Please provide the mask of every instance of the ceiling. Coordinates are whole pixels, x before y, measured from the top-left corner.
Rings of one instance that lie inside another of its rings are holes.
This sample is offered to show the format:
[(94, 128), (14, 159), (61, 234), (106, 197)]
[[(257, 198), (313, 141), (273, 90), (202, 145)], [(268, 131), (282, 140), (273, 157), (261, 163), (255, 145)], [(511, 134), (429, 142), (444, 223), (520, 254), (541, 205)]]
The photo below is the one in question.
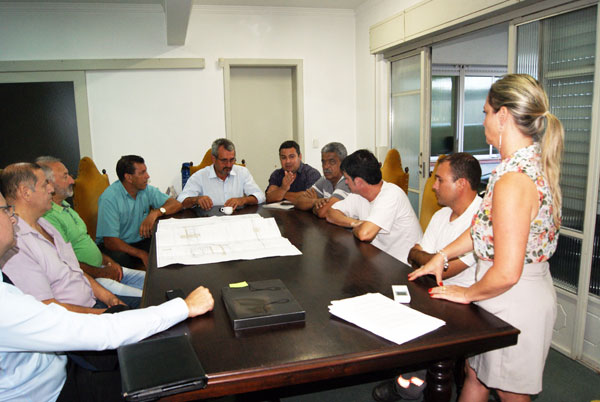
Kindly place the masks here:
[(0, 3), (14, 3), (47, 4), (119, 4), (142, 5), (162, 5), (165, 13), (167, 45), (184, 46), (187, 33), (187, 29), (193, 5), (236, 6), (263, 7), (286, 7), (332, 9), (347, 10), (355, 10), (368, 0), (18, 0), (0, 0)]
[[(350, 9), (354, 10), (368, 0), (192, 0), (192, 5), (217, 5), (240, 6), (286, 7), (290, 7), (336, 9)], [(18, 0), (19, 3), (93, 3), (100, 4), (104, 3), (108, 4), (112, 3), (129, 4), (162, 4), (164, 0)], [(0, 3), (13, 3), (18, 2), (15, 0), (0, 0)]]

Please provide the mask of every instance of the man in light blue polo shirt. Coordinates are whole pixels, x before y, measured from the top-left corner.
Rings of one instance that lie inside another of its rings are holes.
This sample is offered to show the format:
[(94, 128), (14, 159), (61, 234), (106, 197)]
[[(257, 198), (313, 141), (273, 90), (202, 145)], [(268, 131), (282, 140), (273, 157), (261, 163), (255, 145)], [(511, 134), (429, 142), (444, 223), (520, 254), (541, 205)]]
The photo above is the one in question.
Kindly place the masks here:
[(102, 251), (121, 264), (130, 267), (139, 267), (141, 259), (144, 268), (148, 266), (148, 254), (152, 232), (156, 219), (162, 215), (175, 213), (182, 209), (181, 203), (163, 193), (155, 187), (148, 185), (149, 175), (143, 158), (135, 155), (121, 156), (116, 168), (119, 180), (110, 185), (99, 198), (98, 205), (98, 216), (96, 242)]
[(208, 210), (214, 205), (230, 206), (234, 208), (262, 203), (265, 201), (265, 195), (258, 186), (247, 168), (235, 164), (236, 159), (235, 145), (225, 137), (213, 141), (211, 148), (211, 155), (213, 164), (202, 169), (195, 173), (190, 177), (178, 199), (182, 203), (184, 208), (199, 206), (203, 209)]

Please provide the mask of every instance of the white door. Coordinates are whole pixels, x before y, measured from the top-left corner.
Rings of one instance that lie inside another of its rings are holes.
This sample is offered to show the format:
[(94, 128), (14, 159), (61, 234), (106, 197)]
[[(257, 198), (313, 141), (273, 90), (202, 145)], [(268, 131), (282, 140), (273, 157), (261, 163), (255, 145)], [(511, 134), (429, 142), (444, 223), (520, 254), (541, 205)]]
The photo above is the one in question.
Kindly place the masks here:
[(278, 149), (281, 143), (287, 140), (294, 139), (294, 126), (293, 69), (289, 67), (230, 67), (229, 98), (231, 123), (229, 137), (235, 144), (238, 163), (243, 160), (261, 189), (266, 190), (269, 177), (272, 171), (280, 167), (278, 155)]
[[(430, 94), (431, 72), (430, 49), (426, 48), (414, 53), (398, 56), (391, 60), (391, 146), (399, 151), (402, 161), (402, 165), (409, 168), (409, 176), (408, 197), (415, 212), (419, 215), (421, 196), (426, 180), (429, 174), (430, 134)], [(419, 115), (419, 119), (414, 118)]]

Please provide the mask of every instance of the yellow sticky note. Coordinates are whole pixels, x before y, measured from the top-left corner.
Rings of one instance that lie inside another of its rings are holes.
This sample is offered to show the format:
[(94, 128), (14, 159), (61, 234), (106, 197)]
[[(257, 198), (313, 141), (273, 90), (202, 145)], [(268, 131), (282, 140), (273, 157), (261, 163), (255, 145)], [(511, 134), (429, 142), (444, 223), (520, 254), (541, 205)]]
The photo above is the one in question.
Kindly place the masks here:
[(232, 288), (240, 288), (247, 287), (248, 285), (246, 281), (242, 281), (244, 282), (233, 283), (229, 284), (229, 287)]

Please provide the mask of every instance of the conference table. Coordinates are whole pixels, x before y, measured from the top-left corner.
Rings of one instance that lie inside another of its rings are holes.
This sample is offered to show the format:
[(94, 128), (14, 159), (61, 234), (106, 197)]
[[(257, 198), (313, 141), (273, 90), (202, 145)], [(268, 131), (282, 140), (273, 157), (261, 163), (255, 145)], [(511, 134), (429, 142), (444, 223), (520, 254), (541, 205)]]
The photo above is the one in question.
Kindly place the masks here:
[[(234, 212), (238, 214), (257, 213), (266, 218), (273, 216), (282, 234), (301, 251), (302, 255), (222, 262), (195, 266), (176, 264), (161, 268), (156, 267), (156, 248), (153, 242), (142, 301), (143, 306), (157, 305), (165, 301), (165, 291), (180, 288), (187, 294), (200, 285), (209, 288), (215, 300), (214, 310), (202, 316), (187, 320), (173, 329), (189, 333), (195, 350), (208, 376), (207, 388), (169, 396), (163, 400), (183, 401), (237, 394), (287, 387), (394, 369), (428, 367), (425, 400), (430, 401), (449, 401), (452, 394), (452, 371), (454, 360), (474, 354), (516, 344), (519, 330), (474, 305), (462, 305), (429, 298), (428, 289), (436, 284), (432, 277), (420, 278), (413, 283), (406, 280), (411, 268), (370, 244), (358, 241), (350, 230), (332, 225), (306, 211), (268, 209), (261, 206), (250, 206)], [(411, 297), (410, 307), (445, 321), (445, 325), (434, 331), (401, 345), (396, 344), (329, 314), (328, 307), (331, 301), (377, 292), (392, 298), (391, 285), (407, 284)], [(232, 283), (280, 278), (307, 313), (305, 322), (234, 331), (221, 297), (221, 289)], [(193, 210), (184, 210), (173, 217), (178, 218), (197, 217)], [(219, 215), (218, 209), (214, 208), (206, 215)]]

